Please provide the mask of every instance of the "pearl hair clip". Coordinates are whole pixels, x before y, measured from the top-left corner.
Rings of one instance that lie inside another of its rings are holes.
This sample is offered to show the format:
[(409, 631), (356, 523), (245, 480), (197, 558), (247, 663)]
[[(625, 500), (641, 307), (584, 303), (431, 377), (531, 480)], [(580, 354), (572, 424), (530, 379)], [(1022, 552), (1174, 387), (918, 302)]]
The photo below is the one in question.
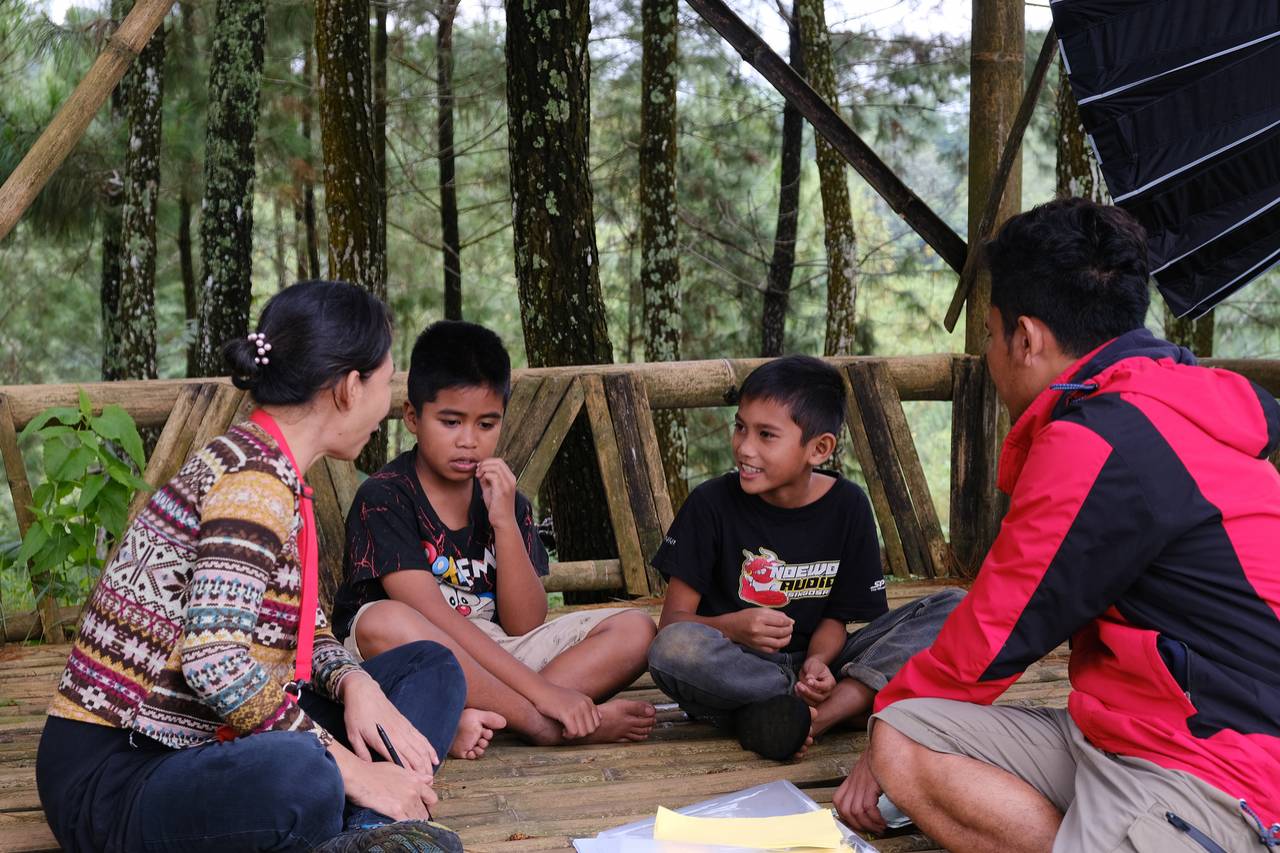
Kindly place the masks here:
[(247, 334), (247, 339), (256, 346), (257, 355), (254, 359), (255, 365), (265, 365), (269, 364), (269, 359), (266, 354), (272, 349), (272, 345), (266, 341), (264, 333), (251, 333)]

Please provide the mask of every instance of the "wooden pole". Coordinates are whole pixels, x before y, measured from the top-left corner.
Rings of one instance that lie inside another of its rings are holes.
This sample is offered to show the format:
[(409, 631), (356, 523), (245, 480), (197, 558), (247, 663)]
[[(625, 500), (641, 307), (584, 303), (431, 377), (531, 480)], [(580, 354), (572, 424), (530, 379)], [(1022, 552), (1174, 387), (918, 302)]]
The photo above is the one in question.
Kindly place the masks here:
[[(1020, 155), (1002, 144), (1014, 138), (1014, 125), (1024, 99), (1024, 53), (1025, 31), (1023, 0), (973, 0), (971, 56), (968, 223), (975, 248), (985, 222), (992, 229), (1018, 211), (1021, 203)], [(975, 572), (996, 533), (1001, 508), (996, 487), (996, 467), (1002, 410), (983, 364), (974, 360), (956, 365), (953, 402), (953, 418), (950, 533), (958, 570), (963, 574)], [(984, 271), (969, 290), (965, 334), (965, 353), (982, 355), (986, 341), (985, 323), (990, 303), (990, 278)], [(1007, 159), (1008, 174), (999, 188), (1001, 159)], [(988, 198), (999, 197), (1000, 203), (991, 213)]]
[[(1052, 25), (1047, 33), (1036, 65), (1027, 87), (989, 188), (977, 232), (970, 232), (972, 246), (979, 247), (991, 235), (998, 216), (1003, 208), (1002, 201), (1021, 147), (1022, 140), (1043, 87), (1048, 68), (1056, 52), (1056, 34)], [(975, 251), (968, 254), (953, 298), (944, 320), (944, 326), (948, 332), (954, 331), (961, 310), (977, 275), (979, 252)]]
[(86, 75), (23, 159), (0, 189), (0, 241), (6, 237), (51, 176), (60, 166), (79, 141), (97, 112), (169, 12), (175, 0), (136, 0), (133, 8), (107, 42), (106, 46)]
[(910, 190), (841, 117), (838, 112), (811, 88), (805, 80), (721, 0), (688, 0), (690, 6), (739, 52), (742, 57), (779, 91), (886, 201), (934, 250), (956, 273), (962, 270), (968, 250), (965, 242), (923, 201)]

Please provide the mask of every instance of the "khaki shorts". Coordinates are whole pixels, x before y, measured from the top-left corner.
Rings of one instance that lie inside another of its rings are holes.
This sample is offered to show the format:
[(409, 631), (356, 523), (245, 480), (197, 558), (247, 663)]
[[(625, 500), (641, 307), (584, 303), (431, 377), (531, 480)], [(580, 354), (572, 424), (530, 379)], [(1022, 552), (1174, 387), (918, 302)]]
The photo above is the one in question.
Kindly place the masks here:
[[(471, 623), (482, 630), (501, 647), (524, 665), (535, 671), (541, 671), (555, 658), (580, 642), (601, 623), (612, 616), (627, 612), (628, 608), (599, 608), (572, 612), (555, 618), (522, 635), (512, 636), (505, 633), (497, 622), (483, 619), (471, 619)], [(344, 646), (358, 663), (364, 661), (356, 642), (356, 626), (369, 607), (379, 602), (369, 602), (359, 609), (352, 620), (349, 634), (344, 642)]]
[(1029, 783), (1065, 814), (1053, 848), (1054, 853), (1134, 853), (1203, 853), (1206, 849), (1169, 823), (1165, 815), (1171, 811), (1231, 853), (1263, 853), (1256, 831), (1252, 831), (1236, 799), (1187, 773), (1163, 768), (1147, 760), (1105, 753), (1090, 744), (1065, 709), (1013, 706), (985, 706), (943, 699), (914, 699), (897, 702), (874, 717), (935, 752), (968, 756), (1005, 770)]

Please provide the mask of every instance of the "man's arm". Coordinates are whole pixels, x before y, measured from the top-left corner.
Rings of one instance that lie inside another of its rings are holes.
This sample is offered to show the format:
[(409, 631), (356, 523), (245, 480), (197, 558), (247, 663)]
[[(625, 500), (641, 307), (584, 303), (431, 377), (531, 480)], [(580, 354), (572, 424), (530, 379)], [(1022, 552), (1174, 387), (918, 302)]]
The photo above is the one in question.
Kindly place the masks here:
[(948, 619), (934, 644), (912, 658), (876, 699), (876, 712), (901, 699), (916, 697), (947, 698), (985, 704), (992, 702), (1031, 665), (1109, 608), (1144, 571), (1163, 545), (1162, 535), (1140, 479), (1100, 435), (1073, 421), (1056, 421), (1037, 437), (1016, 484), (1008, 514), (971, 591)]

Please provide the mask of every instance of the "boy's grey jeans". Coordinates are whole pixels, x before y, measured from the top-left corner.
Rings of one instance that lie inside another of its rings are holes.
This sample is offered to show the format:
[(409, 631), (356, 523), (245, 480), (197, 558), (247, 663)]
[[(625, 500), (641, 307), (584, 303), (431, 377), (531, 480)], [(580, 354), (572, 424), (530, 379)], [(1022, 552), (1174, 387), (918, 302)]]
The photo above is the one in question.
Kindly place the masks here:
[[(806, 652), (764, 653), (732, 642), (715, 628), (695, 622), (680, 622), (661, 629), (649, 651), (649, 668), (655, 684), (691, 716), (722, 724), (730, 713), (748, 704), (792, 692)], [(953, 588), (941, 591), (894, 609), (848, 635), (844, 648), (829, 668), (837, 679), (856, 678), (876, 692), (882, 689), (911, 656), (931, 645), (947, 617), (965, 595), (963, 590)]]

